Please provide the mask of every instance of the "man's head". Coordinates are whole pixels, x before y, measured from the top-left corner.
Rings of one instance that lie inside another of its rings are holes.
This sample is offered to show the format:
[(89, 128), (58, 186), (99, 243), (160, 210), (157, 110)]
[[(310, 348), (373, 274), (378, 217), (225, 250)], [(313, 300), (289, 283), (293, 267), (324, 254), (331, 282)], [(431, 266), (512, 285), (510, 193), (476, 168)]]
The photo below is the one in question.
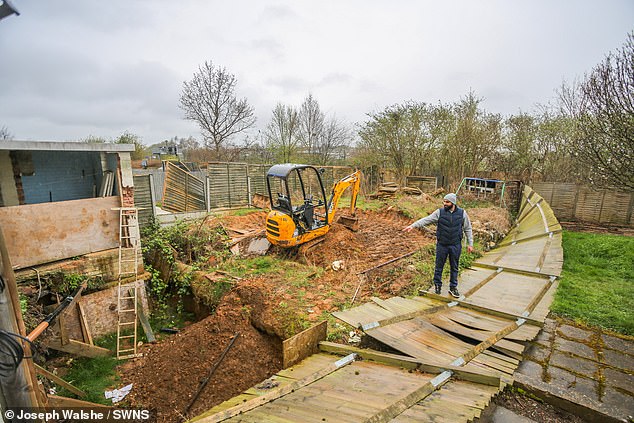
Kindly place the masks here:
[(450, 210), (456, 205), (457, 201), (457, 197), (455, 193), (450, 193), (446, 195), (445, 194), (443, 201), (443, 205), (445, 209), (449, 211)]

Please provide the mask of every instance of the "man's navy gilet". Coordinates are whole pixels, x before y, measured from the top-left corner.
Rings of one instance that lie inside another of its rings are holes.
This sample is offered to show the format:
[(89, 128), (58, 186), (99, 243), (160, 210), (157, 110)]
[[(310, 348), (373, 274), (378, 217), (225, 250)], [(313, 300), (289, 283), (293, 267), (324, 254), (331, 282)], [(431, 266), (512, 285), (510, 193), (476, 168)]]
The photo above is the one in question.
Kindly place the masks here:
[(440, 245), (453, 245), (460, 244), (462, 239), (464, 214), (462, 209), (456, 206), (456, 207), (453, 213), (447, 211), (444, 207), (440, 208), (440, 216), (437, 225), (437, 240)]

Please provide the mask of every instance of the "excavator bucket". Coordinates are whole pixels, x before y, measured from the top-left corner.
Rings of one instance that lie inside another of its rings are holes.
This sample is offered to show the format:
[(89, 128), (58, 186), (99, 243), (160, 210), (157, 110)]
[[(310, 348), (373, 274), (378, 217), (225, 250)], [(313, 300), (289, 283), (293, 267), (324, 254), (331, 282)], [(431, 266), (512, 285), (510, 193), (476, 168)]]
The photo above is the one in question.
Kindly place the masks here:
[(359, 227), (359, 222), (358, 218), (354, 216), (340, 215), (337, 221), (337, 223), (339, 223), (343, 225), (354, 232), (358, 231)]

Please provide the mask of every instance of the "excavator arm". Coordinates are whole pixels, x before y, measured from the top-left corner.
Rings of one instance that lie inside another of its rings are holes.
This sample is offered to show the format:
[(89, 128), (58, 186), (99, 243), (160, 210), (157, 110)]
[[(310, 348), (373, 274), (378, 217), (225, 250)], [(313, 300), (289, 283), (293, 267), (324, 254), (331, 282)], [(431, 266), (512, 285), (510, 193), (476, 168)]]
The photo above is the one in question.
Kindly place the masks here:
[(360, 187), (362, 175), (360, 170), (358, 170), (353, 173), (343, 178), (334, 184), (330, 200), (328, 204), (328, 222), (333, 222), (334, 217), (341, 197), (348, 187), (351, 187), (351, 193), (350, 214), (354, 217), (356, 209), (356, 203)]

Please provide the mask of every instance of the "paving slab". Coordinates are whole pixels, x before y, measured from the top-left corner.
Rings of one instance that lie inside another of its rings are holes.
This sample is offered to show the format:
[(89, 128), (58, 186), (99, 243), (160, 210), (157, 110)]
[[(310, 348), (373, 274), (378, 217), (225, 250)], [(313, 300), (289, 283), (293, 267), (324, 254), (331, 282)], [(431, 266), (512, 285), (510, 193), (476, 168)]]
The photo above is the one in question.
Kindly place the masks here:
[(535, 423), (535, 421), (529, 418), (520, 415), (504, 407), (497, 405), (494, 411), (490, 418), (487, 422), (494, 423)]
[[(566, 324), (559, 326), (550, 323), (547, 330), (541, 331), (527, 349), (523, 360), (514, 375), (514, 384), (556, 406), (590, 421), (604, 421), (613, 422), (634, 421), (634, 341)], [(600, 335), (600, 341), (597, 349), (588, 345), (588, 340), (596, 341)], [(545, 368), (546, 381), (543, 377)]]
[(519, 373), (526, 375), (534, 379), (542, 381), (543, 379), (543, 368), (540, 364), (530, 360), (523, 360), (516, 371), (516, 374)]
[(621, 402), (611, 403), (598, 401), (594, 395), (591, 397), (584, 395), (575, 389), (567, 388), (562, 388), (554, 384), (535, 379), (517, 372), (514, 376), (514, 385), (519, 387), (553, 405), (589, 421), (595, 422), (622, 422), (627, 420), (631, 413), (628, 409), (631, 405)]
[(579, 341), (588, 341), (592, 337), (593, 333), (592, 331), (584, 329), (569, 325), (562, 325), (557, 328), (557, 332), (567, 338), (570, 338)]
[(629, 355), (624, 353), (620, 351), (612, 350), (603, 350), (603, 358), (605, 363), (613, 367), (624, 370), (634, 374), (634, 356)]
[(578, 357), (574, 357), (562, 352), (555, 351), (549, 361), (550, 366), (556, 366), (570, 371), (570, 372), (583, 375), (589, 378), (596, 378), (598, 367), (598, 362)]
[(613, 349), (614, 350), (618, 350), (625, 353), (629, 353), (630, 355), (634, 355), (634, 343), (633, 341), (605, 334), (602, 334), (601, 337), (604, 343), (605, 348)]
[(552, 366), (550, 366), (547, 371), (547, 372), (550, 377), (550, 384), (565, 390), (573, 390), (588, 398), (591, 398), (598, 401), (599, 389), (599, 385), (597, 381), (580, 376), (563, 369)]
[(539, 344), (533, 344), (526, 349), (524, 353), (525, 357), (533, 361), (542, 362), (546, 362), (548, 359), (551, 353), (550, 349), (543, 346)]
[(634, 401), (634, 376), (620, 371), (609, 368), (605, 368), (604, 371), (604, 377), (606, 386), (616, 387), (626, 391), (632, 395), (631, 401)]
[(555, 332), (556, 329), (559, 324), (557, 320), (553, 319), (547, 319), (549, 318), (545, 319), (544, 324), (542, 328), (542, 332), (551, 333)]
[(559, 337), (554, 340), (554, 348), (557, 350), (571, 353), (587, 359), (597, 360), (597, 355), (593, 349), (586, 345), (579, 342), (572, 341)]
[(634, 421), (634, 398), (628, 395), (622, 393), (612, 388), (607, 388), (603, 396), (602, 401), (605, 407), (613, 407), (611, 408), (622, 410), (623, 415), (624, 419), (629, 418), (631, 419), (623, 421)]

